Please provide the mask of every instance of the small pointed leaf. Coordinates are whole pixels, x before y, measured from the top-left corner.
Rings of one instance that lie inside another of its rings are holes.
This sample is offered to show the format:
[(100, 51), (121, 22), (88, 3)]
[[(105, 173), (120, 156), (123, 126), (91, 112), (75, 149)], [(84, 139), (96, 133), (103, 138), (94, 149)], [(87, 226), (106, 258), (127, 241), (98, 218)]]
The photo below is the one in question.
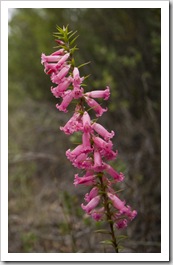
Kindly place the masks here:
[(113, 242), (110, 240), (106, 240), (99, 242), (102, 244), (113, 245)]
[(79, 36), (78, 34), (70, 43), (71, 46), (76, 40)]
[(98, 229), (100, 230), (96, 230), (95, 233), (100, 233), (107, 234), (111, 234), (110, 231), (109, 231), (105, 229)]
[(77, 31), (73, 32), (69, 37), (69, 40), (78, 32)]
[(92, 62), (89, 62), (91, 61), (84, 63), (78, 66), (78, 69)]

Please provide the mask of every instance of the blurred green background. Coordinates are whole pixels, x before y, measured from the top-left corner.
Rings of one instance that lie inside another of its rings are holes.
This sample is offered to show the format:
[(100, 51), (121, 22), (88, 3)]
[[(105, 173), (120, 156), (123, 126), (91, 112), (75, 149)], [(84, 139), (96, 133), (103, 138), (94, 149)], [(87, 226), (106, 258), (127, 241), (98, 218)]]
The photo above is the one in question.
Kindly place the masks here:
[(160, 167), (160, 133), (161, 89), (160, 84), (161, 78), (160, 59), (161, 25), (161, 10), (148, 8), (140, 9), (108, 9), (81, 9), (77, 8), (65, 9), (10, 9), (9, 30), (9, 173), (9, 252), (88, 252), (110, 252), (114, 250), (97, 243), (101, 240), (105, 239), (105, 235), (93, 234), (94, 230), (102, 225), (86, 217), (80, 207), (87, 189), (73, 186), (73, 176), (77, 172), (66, 158), (65, 151), (72, 146), (70, 139), (59, 130), (59, 126), (64, 125), (71, 115), (59, 112), (55, 106), (57, 100), (52, 95), (50, 91), (51, 82), (44, 72), (40, 60), (41, 53), (49, 54), (53, 52), (55, 44), (53, 34), (56, 30), (56, 25), (62, 26), (69, 24), (69, 29), (78, 31), (79, 37), (77, 43), (79, 50), (76, 54), (77, 65), (91, 60), (91, 64), (81, 68), (81, 75), (92, 75), (87, 81), (87, 90), (104, 89), (107, 84), (111, 89), (111, 99), (106, 103), (110, 110), (100, 118), (100, 122), (108, 129), (116, 132), (113, 142), (115, 147), (119, 152), (119, 158), (114, 164), (117, 171), (123, 171), (126, 177), (124, 182), (121, 186), (124, 190), (121, 198), (138, 211), (138, 215), (125, 231), (119, 232), (130, 237), (123, 243), (125, 252), (145, 253), (154, 252), (161, 252), (160, 247), (161, 234), (160, 189)]

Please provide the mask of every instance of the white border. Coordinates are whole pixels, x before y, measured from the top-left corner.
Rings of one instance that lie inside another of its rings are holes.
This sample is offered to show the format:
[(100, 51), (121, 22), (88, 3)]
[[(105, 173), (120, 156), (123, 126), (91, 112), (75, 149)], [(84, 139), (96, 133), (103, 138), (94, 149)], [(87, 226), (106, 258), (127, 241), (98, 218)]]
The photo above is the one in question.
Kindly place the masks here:
[(169, 1), (99, 1), (99, 8), (161, 8), (161, 29), (162, 35), (161, 60), (162, 64), (161, 69), (162, 73), (161, 84), (161, 111), (162, 126), (161, 133), (161, 147), (162, 153), (161, 157), (162, 161), (161, 174), (161, 189), (162, 195), (161, 206), (162, 212), (161, 233), (162, 237), (161, 248), (161, 253), (108, 253), (81, 253), (8, 253), (8, 8), (90, 8), (98, 8), (98, 1), (15, 1), (1, 1), (1, 59), (1, 110), (1, 154), (2, 158), (1, 163), (1, 241), (1, 260), (4, 261), (169, 261)]

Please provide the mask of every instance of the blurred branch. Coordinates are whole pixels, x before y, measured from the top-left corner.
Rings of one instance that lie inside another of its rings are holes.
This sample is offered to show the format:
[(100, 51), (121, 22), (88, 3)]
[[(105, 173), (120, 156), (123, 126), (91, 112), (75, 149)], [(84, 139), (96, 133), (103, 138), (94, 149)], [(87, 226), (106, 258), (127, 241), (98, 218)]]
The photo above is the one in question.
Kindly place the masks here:
[(15, 157), (13, 159), (9, 160), (9, 164), (14, 164), (26, 161), (30, 161), (39, 159), (43, 159), (50, 160), (54, 162), (57, 162), (58, 158), (59, 157), (49, 154), (44, 153), (40, 153), (26, 152), (28, 153), (19, 154), (15, 155)]

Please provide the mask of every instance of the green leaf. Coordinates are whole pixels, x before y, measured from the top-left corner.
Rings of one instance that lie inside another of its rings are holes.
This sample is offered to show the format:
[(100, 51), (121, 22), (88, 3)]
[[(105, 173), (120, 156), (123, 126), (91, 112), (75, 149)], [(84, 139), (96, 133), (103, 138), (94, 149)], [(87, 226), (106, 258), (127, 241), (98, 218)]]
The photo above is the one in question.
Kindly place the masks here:
[(124, 235), (119, 235), (118, 234), (117, 239), (124, 239), (129, 237), (125, 235)]
[(84, 83), (81, 84), (82, 87), (86, 87), (88, 85)]
[(76, 40), (79, 36), (78, 34), (70, 43), (71, 46)]
[(59, 32), (63, 34), (64, 30), (60, 27), (57, 25), (56, 27)]
[(85, 80), (91, 76), (91, 74), (90, 74), (86, 76), (85, 75), (84, 80)]
[(56, 36), (54, 33), (53, 35), (54, 37), (61, 40), (65, 40), (66, 39), (62, 36)]
[(93, 232), (97, 233), (110, 234), (111, 234), (111, 232), (105, 229), (100, 229)]
[(72, 54), (77, 50), (78, 50), (77, 46), (74, 46), (74, 47), (70, 49), (70, 53)]
[(117, 236), (117, 241), (118, 243), (123, 240), (128, 238), (128, 236), (124, 235), (121, 235)]
[(78, 66), (78, 69), (92, 62), (89, 62), (91, 61), (84, 63)]
[(113, 240), (105, 240), (100, 242), (101, 244), (114, 245), (112, 241)]
[(77, 31), (73, 32), (69, 37), (69, 40), (78, 32)]
[(74, 56), (71, 61), (71, 65), (74, 66), (75, 66), (75, 63)]
[(73, 31), (69, 31), (68, 33), (67, 31), (67, 35), (71, 34)]

